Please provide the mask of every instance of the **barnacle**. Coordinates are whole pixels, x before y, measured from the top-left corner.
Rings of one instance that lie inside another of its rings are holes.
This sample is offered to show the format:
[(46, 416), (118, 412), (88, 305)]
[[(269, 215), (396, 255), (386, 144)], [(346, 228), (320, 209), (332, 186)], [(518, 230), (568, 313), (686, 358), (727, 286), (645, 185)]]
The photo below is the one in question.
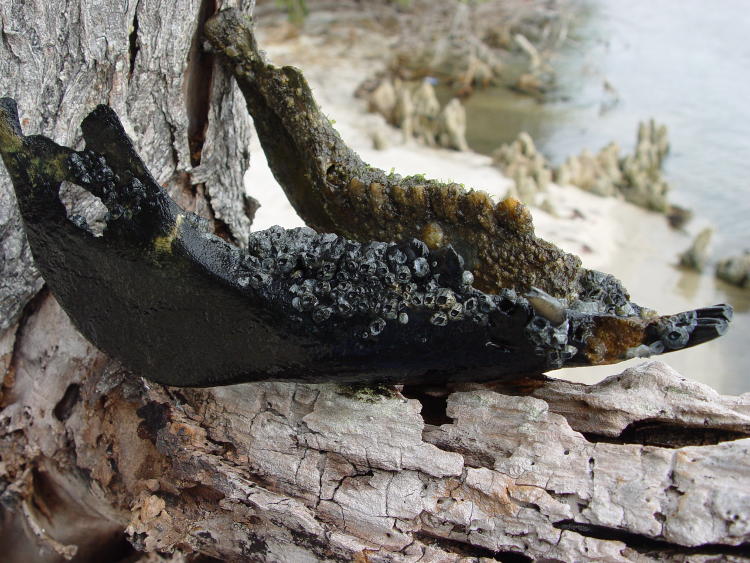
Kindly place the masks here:
[[(432, 249), (416, 238), (398, 242), (358, 241), (308, 228), (286, 229), (276, 227), (252, 234), (245, 251), (210, 233), (204, 220), (180, 208), (154, 180), (137, 154), (113, 110), (99, 105), (81, 124), (86, 147), (82, 152), (63, 147), (42, 136), (23, 136), (13, 99), (0, 99), (0, 152), (11, 177), (31, 249), (48, 286), (84, 337), (137, 373), (157, 382), (178, 386), (204, 386), (263, 380), (411, 383), (493, 379), (534, 374), (559, 367), (613, 362), (632, 356), (675, 350), (711, 339), (726, 331), (732, 308), (722, 305), (666, 317), (648, 314), (625, 298), (617, 281), (605, 274), (588, 271), (589, 289), (569, 306), (537, 289), (528, 298), (510, 287), (486, 294), (475, 287), (462, 255), (451, 246)], [(100, 198), (109, 210), (103, 235), (95, 236), (83, 222), (67, 216), (58, 194), (62, 182), (73, 182)]]

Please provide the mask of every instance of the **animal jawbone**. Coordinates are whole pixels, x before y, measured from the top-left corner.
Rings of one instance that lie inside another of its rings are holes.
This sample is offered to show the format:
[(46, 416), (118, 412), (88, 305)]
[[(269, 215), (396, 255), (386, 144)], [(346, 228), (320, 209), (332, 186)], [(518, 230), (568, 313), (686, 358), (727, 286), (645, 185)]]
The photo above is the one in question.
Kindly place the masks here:
[[(13, 182), (24, 225), (36, 263), (53, 294), (85, 337), (136, 373), (154, 381), (175, 386), (209, 386), (261, 380), (415, 383), (494, 379), (539, 373), (554, 368), (618, 361), (632, 355), (675, 350), (714, 338), (726, 330), (732, 308), (722, 305), (667, 317), (650, 317), (635, 305), (619, 316), (594, 299), (568, 304), (539, 290), (526, 297), (510, 288), (488, 293), (477, 290), (460, 254), (450, 246), (431, 250), (417, 238), (402, 243), (360, 242), (306, 228), (287, 230), (277, 226), (251, 235), (248, 249), (243, 250), (211, 234), (202, 219), (181, 209), (159, 186), (136, 153), (113, 110), (100, 105), (81, 124), (87, 148), (78, 152), (40, 136), (23, 136), (13, 99), (0, 99), (0, 151)], [(102, 236), (94, 236), (81, 221), (69, 219), (58, 194), (62, 181), (77, 184), (101, 199), (109, 211)]]

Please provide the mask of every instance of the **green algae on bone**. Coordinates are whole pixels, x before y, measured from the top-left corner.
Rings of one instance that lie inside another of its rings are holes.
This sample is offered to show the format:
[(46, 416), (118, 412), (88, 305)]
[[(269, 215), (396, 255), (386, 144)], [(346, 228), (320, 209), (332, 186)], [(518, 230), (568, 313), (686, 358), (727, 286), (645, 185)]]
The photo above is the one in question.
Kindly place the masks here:
[(245, 97), (270, 166), (296, 211), (312, 227), (321, 232), (334, 232), (356, 240), (406, 241), (412, 238), (423, 239), (434, 249), (451, 245), (463, 256), (474, 275), (476, 288), (495, 293), (502, 287), (524, 292), (535, 286), (558, 298), (575, 299), (581, 292), (581, 279), (585, 272), (578, 258), (535, 236), (529, 211), (512, 197), (495, 205), (485, 192), (464, 189), (462, 185), (427, 180), (421, 175), (402, 178), (367, 165), (345, 144), (317, 105), (302, 72), (292, 67), (277, 67), (263, 60), (252, 31), (252, 20), (232, 10), (225, 10), (207, 22), (205, 32), (210, 42), (226, 59)]

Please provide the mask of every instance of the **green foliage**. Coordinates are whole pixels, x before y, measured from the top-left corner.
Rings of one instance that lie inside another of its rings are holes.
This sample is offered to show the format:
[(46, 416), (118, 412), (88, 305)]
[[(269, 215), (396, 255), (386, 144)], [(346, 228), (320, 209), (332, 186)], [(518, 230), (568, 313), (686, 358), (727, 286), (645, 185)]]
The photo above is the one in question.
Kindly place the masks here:
[(283, 9), (287, 12), (288, 18), (290, 22), (296, 25), (302, 25), (309, 12), (307, 5), (306, 0), (276, 0), (276, 5)]

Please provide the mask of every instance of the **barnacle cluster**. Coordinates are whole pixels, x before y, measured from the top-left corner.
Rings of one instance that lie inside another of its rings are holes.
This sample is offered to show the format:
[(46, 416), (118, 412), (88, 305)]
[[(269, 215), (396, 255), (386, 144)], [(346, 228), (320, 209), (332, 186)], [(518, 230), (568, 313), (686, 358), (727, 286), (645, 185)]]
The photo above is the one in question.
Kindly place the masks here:
[(485, 294), (472, 286), (473, 276), (464, 266), (463, 259), (451, 246), (431, 251), (425, 243), (417, 239), (404, 243), (371, 242), (363, 244), (330, 233), (322, 234), (305, 227), (288, 230), (277, 226), (251, 235), (249, 250), (237, 254), (231, 269), (238, 286), (259, 294), (293, 322), (305, 327), (306, 331), (322, 335), (348, 333), (358, 339), (375, 341), (391, 332), (403, 338), (406, 329), (422, 344), (429, 345), (426, 327), (432, 327), (433, 332), (443, 327), (452, 339), (484, 327), (484, 346), (508, 353), (519, 348), (518, 337), (522, 339), (529, 355), (536, 356), (551, 368), (558, 367), (575, 356), (579, 348), (571, 344), (572, 328), (590, 323), (590, 316), (575, 314), (569, 319), (559, 303), (554, 313), (540, 304), (555, 300), (539, 290), (540, 300), (530, 300), (508, 288), (494, 294)]
[[(145, 221), (153, 213), (143, 213), (145, 208), (152, 212), (158, 204), (156, 187), (147, 183), (143, 183), (138, 177), (128, 174), (126, 178), (121, 178), (109, 167), (105, 157), (90, 150), (70, 153), (65, 162), (72, 177), (76, 178), (77, 183), (100, 199), (107, 209), (104, 220), (110, 233), (119, 230), (123, 236), (132, 231), (131, 222)], [(71, 218), (82, 228), (89, 230), (85, 217), (75, 216)]]
[[(289, 274), (292, 309), (299, 313), (310, 312), (313, 322), (321, 323), (331, 318), (350, 318), (357, 314), (370, 316), (369, 328), (361, 333), (362, 338), (379, 335), (390, 320), (403, 324), (409, 323), (409, 313), (429, 314), (430, 323), (439, 327), (471, 315), (486, 324), (490, 298), (471, 287), (473, 275), (463, 268), (462, 258), (450, 247), (443, 252), (430, 252), (424, 242), (415, 239), (405, 244), (374, 242), (362, 244), (330, 234), (319, 235), (310, 228), (300, 228), (288, 232), (276, 226), (256, 236), (253, 242), (261, 245), (270, 240), (278, 243), (280, 249), (276, 264), (276, 272)], [(289, 245), (299, 242), (305, 249), (299, 256), (299, 270), (288, 266), (292, 261)], [(247, 258), (257, 264), (258, 259), (251, 255)]]
[(309, 228), (286, 230), (277, 226), (251, 236), (249, 249), (239, 272), (241, 285), (248, 284), (259, 290), (268, 290), (269, 296), (277, 290), (270, 284), (273, 279), (291, 295), (290, 318), (302, 321), (305, 316), (317, 324), (360, 316), (369, 318), (368, 329), (361, 332), (363, 338), (379, 335), (390, 321), (407, 324), (410, 313), (430, 313), (430, 323), (441, 326), (469, 315), (486, 315), (478, 305), (478, 298), (489, 298), (472, 288), (473, 275), (464, 269), (461, 257), (450, 247), (439, 252), (429, 250), (425, 243), (416, 239), (403, 244), (375, 242), (364, 244), (342, 238), (334, 234), (320, 234)]

